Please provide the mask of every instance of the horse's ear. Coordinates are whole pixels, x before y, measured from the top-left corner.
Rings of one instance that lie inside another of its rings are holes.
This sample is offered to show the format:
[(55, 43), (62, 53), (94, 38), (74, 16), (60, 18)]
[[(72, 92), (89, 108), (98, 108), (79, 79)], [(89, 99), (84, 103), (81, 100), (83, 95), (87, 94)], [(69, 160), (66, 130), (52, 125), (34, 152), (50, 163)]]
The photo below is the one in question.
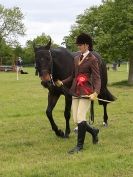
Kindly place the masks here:
[(50, 40), (46, 46), (45, 45), (45, 49), (49, 50), (51, 46), (51, 37)]

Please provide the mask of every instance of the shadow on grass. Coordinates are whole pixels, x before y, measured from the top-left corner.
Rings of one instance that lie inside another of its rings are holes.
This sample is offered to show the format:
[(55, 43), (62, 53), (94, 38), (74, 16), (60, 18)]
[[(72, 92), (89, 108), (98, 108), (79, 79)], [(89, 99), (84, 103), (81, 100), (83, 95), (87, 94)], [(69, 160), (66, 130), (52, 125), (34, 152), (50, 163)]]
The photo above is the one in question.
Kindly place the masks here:
[(109, 85), (112, 86), (120, 87), (127, 86), (132, 87), (133, 85), (133, 84), (128, 84), (128, 81), (126, 80), (122, 80), (122, 81), (110, 83)]

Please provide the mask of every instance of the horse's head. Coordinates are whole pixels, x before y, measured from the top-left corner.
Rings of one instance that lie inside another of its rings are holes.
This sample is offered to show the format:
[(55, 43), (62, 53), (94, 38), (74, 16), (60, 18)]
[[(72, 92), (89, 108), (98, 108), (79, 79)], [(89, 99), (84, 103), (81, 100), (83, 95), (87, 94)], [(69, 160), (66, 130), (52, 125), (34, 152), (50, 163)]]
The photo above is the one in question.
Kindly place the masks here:
[(52, 80), (53, 83), (52, 76), (52, 67), (53, 63), (50, 49), (51, 43), (51, 38), (47, 45), (43, 46), (35, 46), (34, 44), (33, 48), (34, 46), (35, 58), (35, 62), (36, 74), (38, 75), (39, 72), (39, 76), (42, 81), (42, 85), (46, 87), (48, 87)]

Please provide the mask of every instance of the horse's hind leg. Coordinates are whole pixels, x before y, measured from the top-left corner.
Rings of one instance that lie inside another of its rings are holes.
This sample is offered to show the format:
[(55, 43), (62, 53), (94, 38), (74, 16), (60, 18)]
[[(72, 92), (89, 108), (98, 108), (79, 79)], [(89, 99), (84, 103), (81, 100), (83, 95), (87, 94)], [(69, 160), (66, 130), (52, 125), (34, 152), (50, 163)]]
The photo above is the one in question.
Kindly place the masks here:
[(69, 137), (70, 131), (70, 123), (69, 122), (71, 114), (71, 108), (72, 100), (71, 96), (67, 96), (66, 94), (65, 99), (65, 107), (64, 116), (66, 121), (66, 125), (65, 136), (66, 138)]
[(94, 122), (94, 101), (91, 101), (90, 108), (89, 122), (89, 124), (93, 124)]
[(48, 104), (46, 112), (46, 114), (49, 120), (53, 131), (55, 131), (55, 133), (57, 136), (64, 137), (64, 132), (62, 130), (58, 129), (58, 128), (55, 122), (54, 121), (52, 113), (53, 109), (55, 106), (60, 96), (61, 95), (57, 95), (53, 94), (53, 95), (49, 93), (48, 96)]
[(103, 120), (103, 124), (106, 128), (108, 125), (108, 121), (107, 108), (107, 103), (105, 103), (103, 104), (104, 112)]

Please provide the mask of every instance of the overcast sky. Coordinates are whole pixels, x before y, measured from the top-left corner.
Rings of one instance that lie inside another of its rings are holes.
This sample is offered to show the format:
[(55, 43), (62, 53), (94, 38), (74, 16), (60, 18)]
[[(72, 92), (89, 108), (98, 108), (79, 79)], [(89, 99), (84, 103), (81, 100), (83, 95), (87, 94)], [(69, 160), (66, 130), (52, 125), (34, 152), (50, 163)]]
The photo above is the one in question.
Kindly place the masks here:
[(55, 43), (59, 44), (60, 45), (63, 40), (63, 37), (70, 34), (69, 33), (71, 27), (75, 22), (77, 15), (84, 13), (85, 9), (95, 5), (99, 5), (101, 4), (101, 0), (0, 0), (0, 4), (1, 4), (6, 8), (11, 8), (15, 6), (19, 7), (24, 15), (25, 17), (24, 22), (26, 29), (26, 36), (22, 38), (19, 38), (19, 42), (20, 41), (22, 45), (24, 45), (26, 41), (31, 39), (31, 40), (44, 33), (51, 36)]

